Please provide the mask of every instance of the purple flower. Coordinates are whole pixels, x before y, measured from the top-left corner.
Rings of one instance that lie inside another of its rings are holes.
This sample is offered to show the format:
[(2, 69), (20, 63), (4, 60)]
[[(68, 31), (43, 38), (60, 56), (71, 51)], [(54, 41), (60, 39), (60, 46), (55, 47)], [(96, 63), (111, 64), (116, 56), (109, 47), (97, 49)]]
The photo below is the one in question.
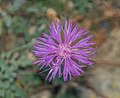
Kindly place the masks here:
[(65, 21), (62, 25), (62, 22), (59, 23), (57, 20), (56, 22), (52, 22), (49, 26), (49, 30), (50, 34), (43, 33), (42, 32), (43, 36), (38, 38), (34, 46), (33, 52), (36, 57), (38, 58), (36, 62), (33, 63), (36, 64), (39, 66), (40, 66), (40, 70), (43, 68), (47, 68), (47, 70), (49, 70), (48, 74), (46, 78), (47, 79), (50, 81), (56, 77), (54, 76), (58, 75), (59, 78), (62, 77), (64, 78), (64, 82), (65, 81), (72, 78), (74, 76), (80, 76), (84, 73), (83, 68), (83, 67), (87, 67), (84, 65), (91, 65), (94, 63), (92, 62), (95, 52), (95, 48), (92, 47), (93, 43), (94, 45), (95, 43), (91, 41), (92, 35), (86, 37), (86, 35), (90, 32), (85, 31), (85, 29), (83, 28), (79, 29), (77, 24), (72, 24), (72, 22), (70, 21)]

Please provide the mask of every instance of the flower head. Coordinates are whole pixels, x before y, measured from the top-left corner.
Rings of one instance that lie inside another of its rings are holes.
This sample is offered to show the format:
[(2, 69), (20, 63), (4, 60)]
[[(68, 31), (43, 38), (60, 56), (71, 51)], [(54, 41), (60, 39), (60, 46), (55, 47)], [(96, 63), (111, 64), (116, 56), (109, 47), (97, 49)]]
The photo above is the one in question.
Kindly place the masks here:
[(62, 75), (65, 81), (72, 78), (74, 76), (80, 76), (84, 73), (83, 69), (84, 65), (91, 65), (94, 63), (90, 60), (92, 60), (95, 53), (95, 49), (91, 46), (95, 43), (91, 41), (92, 35), (86, 37), (86, 35), (90, 32), (85, 31), (85, 29), (83, 28), (79, 29), (77, 24), (72, 24), (72, 22), (70, 21), (65, 21), (62, 25), (62, 22), (59, 23), (57, 20), (56, 22), (52, 22), (49, 26), (49, 30), (50, 34), (43, 33), (43, 37), (39, 37), (36, 42), (34, 46), (34, 47), (33, 51), (34, 55), (39, 59), (33, 63), (36, 64), (39, 66), (40, 66), (40, 70), (45, 67), (49, 69), (48, 74), (46, 78), (47, 79), (50, 81), (55, 78), (56, 75), (58, 75), (59, 79)]

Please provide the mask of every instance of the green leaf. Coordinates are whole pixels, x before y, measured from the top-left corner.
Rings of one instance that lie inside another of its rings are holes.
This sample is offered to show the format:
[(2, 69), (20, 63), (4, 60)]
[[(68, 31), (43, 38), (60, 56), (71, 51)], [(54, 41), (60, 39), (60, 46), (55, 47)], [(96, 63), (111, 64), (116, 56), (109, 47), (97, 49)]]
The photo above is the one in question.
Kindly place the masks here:
[(1, 97), (4, 98), (5, 94), (4, 95), (4, 90), (0, 89), (0, 97), (1, 98)]

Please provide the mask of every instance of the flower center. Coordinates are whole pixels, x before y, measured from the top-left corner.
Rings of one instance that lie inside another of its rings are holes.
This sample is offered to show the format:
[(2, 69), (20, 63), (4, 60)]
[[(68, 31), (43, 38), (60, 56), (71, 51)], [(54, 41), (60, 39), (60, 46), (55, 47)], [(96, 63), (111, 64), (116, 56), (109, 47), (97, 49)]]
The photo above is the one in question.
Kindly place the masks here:
[(70, 46), (62, 44), (63, 45), (59, 45), (59, 51), (60, 49), (59, 56), (62, 56), (64, 58), (70, 57), (70, 55), (71, 51)]

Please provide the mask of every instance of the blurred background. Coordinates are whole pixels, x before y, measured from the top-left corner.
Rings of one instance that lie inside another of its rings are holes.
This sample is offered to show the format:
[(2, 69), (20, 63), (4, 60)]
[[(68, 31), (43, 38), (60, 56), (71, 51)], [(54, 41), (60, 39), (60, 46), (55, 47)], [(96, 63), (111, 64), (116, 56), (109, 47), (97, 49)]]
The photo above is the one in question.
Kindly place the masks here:
[[(120, 98), (120, 0), (0, 0), (0, 98)], [(41, 32), (45, 32), (48, 33), (47, 27), (50, 22), (55, 19), (60, 20), (70, 19), (74, 23), (78, 22), (79, 26), (84, 26), (88, 30), (94, 35), (93, 41), (97, 42), (96, 43), (97, 49), (97, 54), (96, 58), (95, 65), (86, 69), (86, 72), (84, 76), (80, 77), (73, 78), (72, 80), (65, 82), (61, 79), (57, 79), (57, 78), (53, 81), (49, 83), (45, 81), (45, 77), (47, 72), (42, 74), (38, 74), (38, 68), (32, 65), (32, 63), (35, 59), (31, 52), (32, 46), (36, 37), (41, 36)]]

